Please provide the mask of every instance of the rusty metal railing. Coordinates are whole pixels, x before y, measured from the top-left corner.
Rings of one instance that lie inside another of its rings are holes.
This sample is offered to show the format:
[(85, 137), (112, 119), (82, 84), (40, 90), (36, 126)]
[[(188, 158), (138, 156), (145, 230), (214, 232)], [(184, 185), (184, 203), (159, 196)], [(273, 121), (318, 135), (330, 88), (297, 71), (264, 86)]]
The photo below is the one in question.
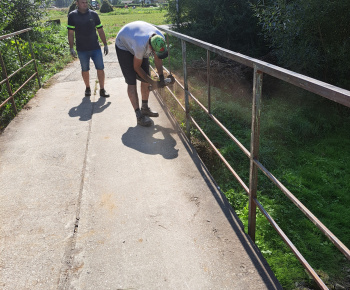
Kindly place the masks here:
[[(1, 51), (0, 52), (0, 62), (2, 70), (2, 78), (3, 78), (0, 82), (0, 86), (6, 83), (6, 85), (9, 96), (7, 99), (0, 104), (0, 108), (4, 107), (10, 100), (14, 111), (17, 115), (17, 110), (14, 97), (27, 83), (35, 77), (37, 77), (39, 87), (41, 87), (40, 80), (34, 55), (30, 38), (29, 33), (32, 29), (28, 28), (23, 30), (22, 30), (6, 35), (0, 36), (0, 41), (10, 38), (14, 38), (18, 56), (20, 60), (21, 67), (11, 74), (9, 76), (7, 73), (6, 65), (4, 62)], [(18, 73), (24, 68), (31, 64), (33, 62), (35, 72), (13, 93), (11, 87), (10, 83), (10, 79)], [(28, 41), (31, 54), (31, 60), (24, 64), (23, 63), (22, 56), (18, 47), (18, 43), (17, 36), (24, 33), (25, 33)]]
[[(350, 91), (337, 87), (274, 65), (225, 49), (173, 31), (161, 26), (157, 27), (168, 34), (166, 36), (171, 35), (181, 40), (184, 81), (183, 79), (183, 85), (176, 79), (177, 84), (184, 90), (185, 100), (185, 108), (173, 92), (168, 88), (166, 88), (186, 114), (186, 134), (190, 138), (190, 122), (196, 127), (246, 192), (249, 198), (248, 234), (255, 243), (256, 219), (256, 208), (258, 208), (277, 232), (321, 289), (328, 289), (326, 285), (279, 226), (261, 204), (257, 198), (258, 180), (258, 170), (262, 171), (305, 215), (308, 219), (312, 221), (321, 232), (328, 237), (331, 242), (350, 260), (350, 250), (309, 210), (270, 172), (259, 162), (259, 149), (260, 119), (262, 92), (262, 82), (264, 73), (294, 85), (348, 107), (350, 107)], [(210, 51), (254, 69), (253, 93), (251, 139), (250, 150), (246, 149), (239, 141), (211, 112), (210, 82), (208, 81), (208, 109), (189, 91), (188, 82), (186, 52), (186, 44), (187, 42), (199, 47), (204, 48), (207, 52), (207, 79), (209, 80), (210, 72)], [(240, 149), (250, 160), (249, 185), (248, 187), (215, 146), (190, 114), (189, 106), (190, 98), (213, 120)], [(169, 73), (168, 69), (164, 69)]]

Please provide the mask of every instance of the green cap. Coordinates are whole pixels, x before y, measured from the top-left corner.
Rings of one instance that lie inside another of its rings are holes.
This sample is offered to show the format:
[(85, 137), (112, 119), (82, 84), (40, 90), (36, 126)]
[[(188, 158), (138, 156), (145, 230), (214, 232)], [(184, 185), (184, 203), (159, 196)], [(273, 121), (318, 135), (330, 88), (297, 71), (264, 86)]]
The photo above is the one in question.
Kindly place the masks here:
[(155, 52), (158, 57), (158, 58), (163, 59), (167, 57), (168, 55), (167, 47), (165, 41), (163, 37), (159, 35), (155, 35), (151, 37), (151, 42), (150, 40), (151, 45)]

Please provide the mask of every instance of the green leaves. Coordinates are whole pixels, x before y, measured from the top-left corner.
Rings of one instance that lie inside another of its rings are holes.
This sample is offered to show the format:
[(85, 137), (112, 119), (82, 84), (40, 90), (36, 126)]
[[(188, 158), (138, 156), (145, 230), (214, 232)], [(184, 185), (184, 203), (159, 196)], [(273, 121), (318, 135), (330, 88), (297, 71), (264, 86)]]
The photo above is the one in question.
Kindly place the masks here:
[(14, 5), (13, 2), (7, 1), (1, 1), (0, 4), (0, 31), (2, 31), (13, 18), (11, 11)]
[[(32, 31), (30, 36), (32, 43), (40, 78), (43, 83), (72, 59), (68, 56), (67, 43), (66, 28), (58, 26), (39, 26)], [(31, 60), (31, 55), (28, 40), (17, 37), (17, 41), (13, 38), (0, 41), (0, 50), (5, 63), (8, 75), (20, 68), (24, 64)], [(20, 111), (34, 94), (37, 88), (37, 82), (35, 78), (25, 86), (15, 97), (16, 108)], [(32, 63), (10, 79), (10, 85), (13, 93), (16, 90), (33, 74), (34, 70)], [(0, 111), (0, 129), (6, 126), (14, 116), (14, 112), (11, 103), (7, 103)], [(0, 94), (0, 104), (9, 97), (6, 86), (2, 84)]]
[(178, 7), (175, 0), (169, 2), (169, 12), (167, 16), (170, 23), (178, 23), (178, 28), (183, 32), (201, 40), (239, 52), (254, 56), (265, 53), (266, 49), (258, 32), (257, 22), (247, 0), (238, 0), (234, 1), (222, 0), (210, 1), (212, 0), (183, 0), (178, 1)]
[(309, 1), (299, 0), (291, 1), (265, 1), (265, 4), (259, 3), (251, 6), (253, 10), (263, 34), (270, 47), (278, 59), (280, 65), (293, 70), (341, 87), (350, 88), (350, 74), (348, 69), (350, 61), (346, 52), (350, 50), (350, 43), (349, 39), (350, 31), (350, 19), (348, 11), (350, 11), (350, 2), (346, 0), (333, 1), (323, 0), (313, 0)]

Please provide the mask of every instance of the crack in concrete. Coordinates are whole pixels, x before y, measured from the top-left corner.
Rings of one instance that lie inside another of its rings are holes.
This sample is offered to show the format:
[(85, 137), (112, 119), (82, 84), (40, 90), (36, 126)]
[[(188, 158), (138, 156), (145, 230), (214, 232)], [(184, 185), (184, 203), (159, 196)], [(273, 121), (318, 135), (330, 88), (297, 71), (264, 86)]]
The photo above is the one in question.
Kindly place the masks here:
[(74, 269), (73, 265), (75, 256), (76, 242), (77, 237), (80, 218), (81, 201), (85, 183), (85, 177), (87, 169), (87, 159), (89, 148), (93, 114), (94, 108), (95, 94), (93, 94), (93, 100), (91, 110), (91, 117), (89, 121), (89, 126), (86, 144), (83, 165), (82, 169), (82, 173), (80, 185), (78, 199), (77, 198), (76, 218), (73, 229), (72, 234), (67, 243), (64, 256), (62, 262), (63, 264), (60, 271), (60, 275), (58, 285), (58, 290), (69, 289)]

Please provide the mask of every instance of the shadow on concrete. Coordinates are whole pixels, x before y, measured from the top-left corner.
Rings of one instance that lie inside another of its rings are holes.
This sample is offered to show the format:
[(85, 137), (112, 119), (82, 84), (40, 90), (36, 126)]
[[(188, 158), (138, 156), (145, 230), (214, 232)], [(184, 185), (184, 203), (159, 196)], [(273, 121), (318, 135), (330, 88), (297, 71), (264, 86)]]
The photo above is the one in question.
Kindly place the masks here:
[(164, 159), (173, 159), (178, 157), (178, 149), (175, 149), (176, 144), (176, 140), (171, 136), (171, 133), (178, 133), (174, 130), (169, 128), (165, 128), (159, 125), (155, 125), (150, 127), (143, 127), (139, 126), (133, 127), (129, 127), (127, 131), (123, 134), (121, 139), (124, 145), (145, 154), (156, 155), (162, 155)]
[(283, 289), (279, 282), (274, 275), (267, 262), (262, 255), (260, 251), (248, 235), (244, 233), (244, 227), (242, 223), (224, 194), (219, 188), (216, 182), (212, 177), (211, 174), (205, 165), (199, 157), (195, 149), (192, 145), (190, 141), (181, 129), (175, 118), (170, 112), (167, 106), (163, 101), (162, 97), (155, 91), (155, 96), (175, 129), (177, 128), (176, 132), (183, 143), (186, 149), (203, 178), (226, 217), (232, 228), (254, 264), (257, 272), (260, 274), (268, 290), (269, 289), (276, 289), (281, 290)]
[(101, 113), (102, 112), (107, 108), (110, 106), (111, 102), (106, 102), (106, 98), (101, 97), (96, 101), (98, 102), (91, 102), (90, 98), (88, 97), (84, 97), (79, 105), (70, 109), (68, 113), (70, 117), (79, 117), (80, 122), (81, 121), (89, 121), (91, 118), (93, 114)]

